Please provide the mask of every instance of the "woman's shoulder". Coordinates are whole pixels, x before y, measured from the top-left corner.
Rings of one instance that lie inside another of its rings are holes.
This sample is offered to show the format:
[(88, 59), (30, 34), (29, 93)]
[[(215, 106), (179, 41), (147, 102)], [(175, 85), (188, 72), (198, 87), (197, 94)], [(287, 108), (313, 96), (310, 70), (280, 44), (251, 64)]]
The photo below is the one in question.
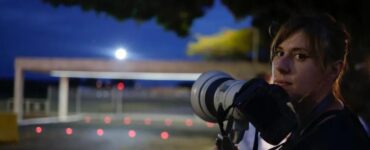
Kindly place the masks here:
[(314, 120), (311, 126), (312, 130), (316, 130), (314, 128), (324, 133), (328, 132), (329, 133), (333, 132), (342, 131), (336, 134), (343, 133), (347, 133), (348, 130), (348, 134), (363, 133), (367, 135), (363, 125), (361, 123), (358, 117), (352, 112), (347, 108), (344, 108), (340, 110), (333, 110), (326, 112), (322, 114)]
[(357, 147), (360, 148), (368, 147), (370, 150), (370, 140), (364, 128), (360, 122), (357, 116), (352, 113), (349, 109), (345, 108), (341, 110), (334, 110), (326, 112), (322, 114), (316, 119), (308, 130), (305, 134), (307, 134), (303, 140), (308, 141), (314, 142), (313, 141), (321, 145), (323, 144), (333, 148), (346, 149), (352, 149)]
[(327, 112), (321, 114), (312, 121), (308, 127), (303, 130), (296, 130), (299, 132), (294, 132), (293, 136), (289, 138), (287, 142), (283, 144), (282, 149), (293, 150), (329, 150), (333, 149), (337, 150), (358, 149), (370, 149), (370, 140), (367, 134), (359, 120), (356, 115), (346, 108), (343, 109), (327, 111)]

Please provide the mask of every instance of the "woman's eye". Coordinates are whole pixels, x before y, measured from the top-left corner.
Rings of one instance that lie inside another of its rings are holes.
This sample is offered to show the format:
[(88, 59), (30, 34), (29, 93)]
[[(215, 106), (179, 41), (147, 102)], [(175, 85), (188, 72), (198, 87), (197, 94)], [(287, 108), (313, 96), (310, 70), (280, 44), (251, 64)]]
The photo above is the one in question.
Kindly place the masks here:
[(284, 55), (284, 52), (280, 51), (275, 51), (274, 53), (274, 57), (277, 57), (275, 56), (280, 57)]
[(302, 61), (303, 61), (308, 58), (308, 55), (304, 54), (296, 54), (295, 57), (297, 60)]

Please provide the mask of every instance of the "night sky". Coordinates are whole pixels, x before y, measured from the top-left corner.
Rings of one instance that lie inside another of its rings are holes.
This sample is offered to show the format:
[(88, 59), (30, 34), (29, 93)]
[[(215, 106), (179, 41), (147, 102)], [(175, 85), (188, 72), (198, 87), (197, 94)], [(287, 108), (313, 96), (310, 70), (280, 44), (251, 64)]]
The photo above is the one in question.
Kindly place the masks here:
[(241, 22), (236, 21), (224, 6), (221, 5), (219, 1), (216, 1), (213, 7), (206, 11), (205, 15), (194, 22), (189, 36), (184, 38), (178, 37), (174, 32), (166, 31), (153, 20), (141, 23), (138, 23), (132, 20), (126, 20), (122, 22), (117, 21), (112, 17), (104, 13), (97, 13), (93, 11), (82, 11), (79, 6), (71, 7), (60, 6), (56, 8), (39, 0), (0, 0), (0, 50), (1, 54), (0, 65), (0, 78), (12, 78), (13, 74), (14, 58), (22, 56), (42, 57), (97, 58), (114, 59), (114, 51), (120, 47), (126, 48), (128, 52), (128, 59), (137, 60), (199, 60), (199, 57), (190, 57), (186, 55), (186, 47), (189, 42), (194, 40), (197, 34), (208, 35), (220, 32), (224, 29), (236, 29), (250, 26), (250, 17)]

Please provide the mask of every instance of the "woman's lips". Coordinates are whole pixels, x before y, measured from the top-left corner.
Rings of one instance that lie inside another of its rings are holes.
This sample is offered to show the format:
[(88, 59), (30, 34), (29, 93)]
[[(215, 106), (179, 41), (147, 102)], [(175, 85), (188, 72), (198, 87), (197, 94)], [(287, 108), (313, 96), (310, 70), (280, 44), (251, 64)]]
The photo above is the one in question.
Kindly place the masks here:
[(275, 84), (279, 86), (284, 87), (291, 85), (292, 83), (288, 81), (282, 80), (278, 80), (274, 81), (274, 85)]

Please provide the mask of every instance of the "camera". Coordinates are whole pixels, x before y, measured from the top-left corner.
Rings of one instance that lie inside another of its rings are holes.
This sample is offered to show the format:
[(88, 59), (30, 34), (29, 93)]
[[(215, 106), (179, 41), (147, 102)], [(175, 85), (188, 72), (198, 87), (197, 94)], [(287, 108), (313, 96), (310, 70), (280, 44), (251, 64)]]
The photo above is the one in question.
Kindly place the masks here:
[[(239, 80), (235, 80), (229, 75), (223, 72), (217, 71), (210, 72), (204, 73), (197, 79), (193, 85), (191, 92), (191, 105), (195, 113), (201, 118), (206, 121), (217, 123), (217, 110), (220, 105), (224, 110), (228, 107), (232, 105), (234, 100), (235, 95), (240, 89), (242, 85), (246, 83), (246, 81)], [(234, 116), (235, 118), (242, 119), (239, 113), (235, 113), (233, 114), (228, 114), (227, 117)]]
[[(221, 126), (223, 121), (232, 121), (234, 122), (243, 129), (247, 129), (246, 125), (250, 122), (260, 134), (261, 137), (267, 142), (271, 144), (277, 144), (285, 138), (297, 125), (297, 119), (289, 99), (289, 95), (280, 87), (273, 84), (269, 84), (264, 80), (259, 78), (255, 78), (247, 81), (234, 79), (232, 76), (224, 72), (218, 71), (210, 71), (202, 74), (194, 83), (191, 90), (191, 105), (195, 114), (199, 116), (202, 119), (209, 122), (217, 122)], [(240, 139), (235, 141), (239, 143)]]

